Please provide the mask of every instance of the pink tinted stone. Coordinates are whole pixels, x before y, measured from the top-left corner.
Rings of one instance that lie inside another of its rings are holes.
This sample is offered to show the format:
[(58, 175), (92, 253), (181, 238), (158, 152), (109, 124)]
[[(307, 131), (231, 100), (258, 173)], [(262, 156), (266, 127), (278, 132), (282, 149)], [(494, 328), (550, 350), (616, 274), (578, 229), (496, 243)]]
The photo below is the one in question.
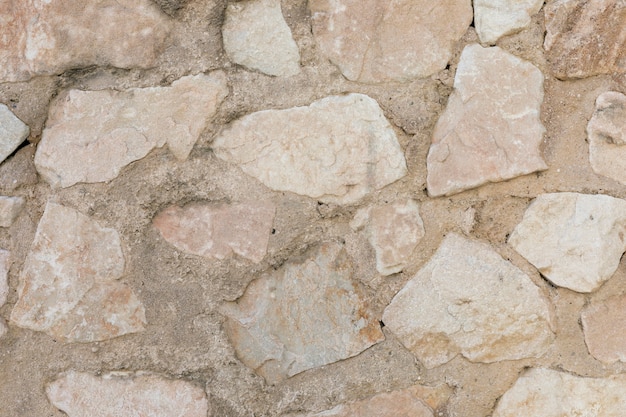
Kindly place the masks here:
[(626, 326), (626, 295), (620, 295), (611, 297), (605, 301), (594, 303), (584, 309), (581, 315), (586, 344), (592, 356), (605, 363), (613, 363), (618, 361), (626, 362), (626, 335), (623, 330)]

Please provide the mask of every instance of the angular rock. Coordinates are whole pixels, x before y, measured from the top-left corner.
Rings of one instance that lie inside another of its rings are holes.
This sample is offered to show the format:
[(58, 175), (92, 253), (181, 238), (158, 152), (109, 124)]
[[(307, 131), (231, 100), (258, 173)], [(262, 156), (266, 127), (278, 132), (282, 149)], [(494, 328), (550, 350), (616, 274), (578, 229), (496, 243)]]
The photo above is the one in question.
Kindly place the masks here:
[(584, 309), (581, 315), (581, 321), (583, 326), (585, 341), (589, 351), (593, 357), (605, 363), (613, 363), (618, 361), (626, 362), (626, 336), (623, 330), (626, 325), (626, 295), (620, 295), (611, 297), (604, 301), (598, 303), (594, 303)]
[(354, 356), (384, 339), (379, 323), (370, 313), (365, 298), (353, 277), (353, 264), (342, 245), (332, 242), (322, 244), (310, 252), (308, 258), (290, 261), (277, 271), (268, 273), (252, 282), (238, 302), (228, 303), (223, 306), (222, 313), (228, 317), (224, 327), (240, 360), (272, 384), (307, 370)]
[(425, 234), (423, 223), (419, 213), (419, 208), (416, 202), (410, 199), (405, 203), (401, 203), (359, 209), (350, 225), (355, 230), (365, 228), (368, 239), (376, 254), (376, 264), (378, 272), (383, 275), (389, 275), (399, 272), (407, 265), (414, 250)]
[(143, 330), (146, 323), (144, 307), (130, 287), (116, 281), (123, 275), (125, 263), (119, 236), (115, 230), (102, 227), (90, 218), (71, 208), (49, 202), (39, 223), (31, 250), (27, 256), (20, 277), (18, 292), (19, 298), (11, 314), (11, 321), (18, 326), (46, 333), (69, 342), (88, 342), (99, 341)]
[(626, 201), (604, 195), (590, 195), (574, 193), (554, 193), (539, 195), (526, 211), (522, 220), (516, 227), (509, 239), (509, 244), (540, 271), (542, 275), (556, 285), (580, 292), (592, 292), (613, 275), (626, 248)]
[(310, 106), (279, 110), (267, 110), (254, 113), (237, 120), (212, 143), (215, 155), (226, 161), (238, 164), (245, 173), (256, 178), (271, 189), (282, 191), (288, 191), (325, 201), (345, 204), (355, 202), (370, 192), (383, 187), (405, 176), (407, 172), (406, 163), (395, 133), (375, 100), (361, 94), (350, 94), (343, 96), (332, 96), (313, 102)]
[(466, 46), (462, 53), (454, 81), (454, 90), (450, 97), (446, 108), (436, 124), (433, 134), (432, 144), (427, 157), (427, 186), (429, 194), (433, 196), (451, 195), (490, 182), (498, 182), (548, 168), (541, 155), (540, 147), (545, 129), (540, 120), (540, 108), (543, 98), (543, 74), (535, 66), (512, 55), (497, 47), (485, 48), (475, 44)]
[[(5, 250), (0, 250), (0, 308), (6, 303), (9, 291), (8, 276), (10, 265), (10, 252)], [(8, 331), (7, 327), (5, 322), (3, 318), (0, 318), (0, 339)]]
[(539, 12), (544, 3), (544, 0), (473, 0), (474, 10), (474, 20), (476, 31), (481, 42), (486, 43), (493, 44), (502, 36), (515, 33), (525, 28), (530, 24), (532, 16)]
[(241, 204), (225, 205), (194, 204), (183, 207), (170, 206), (154, 218), (153, 223), (165, 240), (181, 251), (188, 253), (211, 258), (224, 259), (234, 253), (258, 263), (265, 256), (275, 213), (275, 206), (270, 202), (250, 202)]
[(14, 197), (0, 196), (0, 227), (10, 227), (22, 209), (25, 203), (24, 198), (20, 197)]
[[(30, 131), (29, 127), (13, 114), (7, 106), (3, 104), (0, 104), (0, 162), (4, 161), (9, 155), (15, 151), (20, 144), (24, 142), (29, 135)], [(0, 55), (3, 53), (0, 49)]]
[(207, 75), (186, 76), (174, 82), (168, 87), (136, 88), (120, 92), (111, 90), (93, 91), (70, 90), (65, 98), (52, 107), (35, 156), (35, 164), (40, 175), (53, 187), (68, 187), (80, 182), (92, 183), (109, 181), (115, 178), (123, 167), (146, 156), (152, 149), (166, 145), (178, 160), (186, 159), (199, 136), (215, 113), (218, 106), (228, 93), (225, 75), (220, 71)]
[(348, 80), (370, 83), (397, 81), (401, 82), (429, 76), (445, 68), (452, 55), (452, 50), (455, 44), (467, 30), (472, 20), (471, 0), (447, 0), (434, 2), (427, 0), (402, 0), (390, 2), (386, 0), (312, 0), (308, 2), (311, 13), (313, 33), (321, 51), (334, 63)]
[(554, 74), (560, 79), (583, 78), (601, 74), (620, 73), (626, 72), (626, 4), (621, 0), (555, 0), (547, 2), (544, 10), (545, 14), (546, 33), (544, 44), (548, 61)]
[(53, 0), (25, 0), (4, 2), (0, 7), (0, 20), (3, 24), (3, 35), (0, 39), (0, 82), (23, 81), (38, 75), (59, 74), (67, 70), (97, 65), (124, 68), (148, 68), (154, 65), (158, 56), (165, 47), (165, 43), (170, 27), (170, 21), (150, 0), (85, 0), (78, 9), (72, 2)]
[(300, 54), (291, 32), (282, 15), (280, 0), (250, 0), (228, 4), (226, 11), (225, 20), (222, 30), (224, 48), (231, 61), (251, 69), (257, 70), (269, 75), (278, 76), (291, 76), (300, 73)]
[(502, 258), (487, 244), (469, 240), (456, 234), (449, 234), (431, 259), (405, 286), (394, 298), (384, 312), (383, 321), (388, 329), (429, 369), (448, 362), (459, 354), (474, 362), (486, 363), (542, 356), (554, 338), (550, 308), (547, 300), (538, 287), (521, 270)]
[(97, 377), (86, 373), (71, 371), (61, 375), (46, 387), (46, 393), (50, 402), (70, 417), (146, 416), (171, 417), (206, 417), (208, 413), (208, 402), (204, 390), (189, 382), (181, 380), (172, 380), (153, 374), (140, 372), (136, 373), (116, 372)]
[(12, 191), (20, 187), (24, 186), (37, 184), (39, 180), (34, 163), (34, 158), (36, 147), (32, 144), (18, 150), (13, 157), (10, 158), (0, 165), (0, 189), (8, 191)]
[(553, 417), (575, 416), (586, 417), (616, 417), (626, 415), (626, 404), (623, 399), (626, 391), (626, 375), (617, 375), (606, 378), (589, 378), (576, 376), (563, 372), (540, 368), (530, 369), (520, 376), (514, 385), (502, 397), (497, 404), (493, 417), (525, 417), (530, 416)]

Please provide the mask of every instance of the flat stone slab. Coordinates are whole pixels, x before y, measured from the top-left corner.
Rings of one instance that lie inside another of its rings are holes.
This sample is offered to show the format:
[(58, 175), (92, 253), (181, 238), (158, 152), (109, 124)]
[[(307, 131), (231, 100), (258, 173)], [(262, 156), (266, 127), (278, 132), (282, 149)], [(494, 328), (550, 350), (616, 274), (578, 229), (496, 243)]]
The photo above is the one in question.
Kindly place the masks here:
[(71, 208), (49, 202), (39, 223), (31, 249), (25, 260), (18, 289), (19, 298), (11, 313), (11, 321), (17, 326), (43, 332), (67, 342), (90, 342), (104, 340), (130, 333), (142, 331), (146, 323), (144, 307), (130, 287), (116, 281), (123, 275), (125, 263), (120, 239), (116, 230), (103, 227), (90, 218)]
[(546, 296), (522, 271), (504, 259), (488, 245), (451, 233), (445, 237), (436, 253), (393, 299), (384, 312), (383, 321), (387, 328), (429, 369), (448, 362), (460, 354), (471, 361), (488, 363), (506, 360), (515, 360), (541, 356), (550, 346), (554, 338), (551, 310)]
[(590, 195), (574, 193), (552, 193), (538, 196), (526, 211), (522, 220), (516, 227), (509, 239), (509, 244), (540, 271), (542, 275), (556, 285), (580, 292), (592, 292), (613, 275), (626, 248), (626, 201), (604, 195)]
[[(29, 127), (16, 117), (6, 105), (0, 103), (0, 162), (3, 161), (16, 150), (18, 146), (28, 138), (30, 131)], [(0, 11), (0, 19), (2, 15)], [(3, 53), (0, 50), (0, 55)]]
[(354, 356), (384, 339), (378, 320), (372, 316), (362, 292), (353, 277), (353, 264), (342, 245), (329, 241), (309, 251), (305, 258), (291, 260), (277, 271), (268, 273), (250, 283), (243, 296), (236, 302), (223, 304), (222, 313), (228, 318), (224, 326), (239, 359), (247, 366), (273, 384), (304, 371)]
[(347, 79), (365, 83), (400, 82), (427, 77), (445, 68), (452, 55), (453, 47), (466, 31), (472, 21), (472, 6), (470, 0), (451, 0), (434, 2), (427, 0), (402, 0), (390, 2), (386, 0), (312, 0), (307, 3), (311, 12), (313, 33), (321, 52), (337, 65)]
[(10, 227), (14, 221), (17, 217), (24, 206), (25, 202), (24, 198), (20, 197), (16, 197), (0, 196), (0, 227)]
[(476, 44), (466, 46), (462, 53), (454, 81), (454, 90), (449, 98), (447, 106), (437, 122), (433, 133), (432, 144), (427, 157), (427, 188), (431, 196), (450, 195), (488, 183), (502, 181), (548, 168), (542, 157), (540, 147), (545, 129), (540, 120), (540, 109), (543, 99), (543, 74), (535, 66), (514, 56), (497, 47), (484, 48)]
[(67, 187), (80, 182), (88, 183), (105, 182), (116, 178), (123, 167), (146, 156), (151, 150), (166, 145), (178, 160), (185, 160), (202, 132), (217, 110), (218, 106), (228, 93), (226, 78), (224, 72), (218, 71), (207, 75), (186, 76), (174, 82), (168, 87), (136, 88), (124, 91), (103, 90), (99, 91), (70, 90), (64, 99), (56, 101), (51, 108), (35, 157), (35, 164), (40, 175), (54, 188)]
[(74, 371), (70, 371), (61, 375), (46, 387), (46, 393), (50, 402), (70, 417), (82, 417), (86, 416), (97, 417), (127, 416), (166, 417), (208, 417), (208, 402), (203, 389), (187, 381), (169, 379), (153, 374), (140, 372), (136, 373), (118, 372), (97, 376)]
[(618, 417), (626, 415), (626, 402), (624, 402), (624, 392), (626, 392), (626, 375), (617, 375), (606, 378), (590, 378), (575, 376), (565, 372), (539, 368), (534, 368), (526, 371), (502, 397), (497, 404), (493, 417), (526, 417), (530, 416), (553, 417), (576, 416)]
[(584, 308), (581, 314), (581, 318), (586, 344), (591, 355), (602, 362), (610, 364), (618, 361), (626, 362), (626, 336), (623, 330), (626, 325), (626, 295), (612, 296), (606, 300), (599, 302), (594, 302), (590, 305)]
[(518, 32), (525, 28), (530, 24), (532, 16), (539, 12), (544, 3), (544, 0), (473, 0), (474, 12), (474, 21), (477, 33), (481, 42), (490, 44), (494, 44), (500, 37)]
[(170, 206), (156, 216), (153, 223), (165, 240), (181, 251), (188, 253), (211, 258), (222, 259), (229, 257), (234, 253), (255, 262), (260, 262), (265, 256), (275, 213), (275, 206), (270, 202), (248, 202), (230, 205), (194, 204), (188, 205), (182, 208), (178, 206)]
[[(6, 303), (9, 291), (8, 274), (10, 266), (10, 251), (0, 249), (0, 308)], [(5, 322), (3, 318), (0, 318), (0, 338), (5, 335), (8, 329)]]
[(370, 192), (381, 188), (405, 176), (407, 171), (405, 158), (394, 131), (375, 100), (362, 94), (349, 94), (342, 96), (331, 96), (314, 102), (309, 106), (278, 110), (266, 110), (250, 114), (232, 123), (213, 143), (213, 149), (216, 156), (228, 162), (237, 164), (247, 174), (257, 179), (269, 188), (280, 191), (288, 191), (328, 202), (347, 204), (355, 202)]

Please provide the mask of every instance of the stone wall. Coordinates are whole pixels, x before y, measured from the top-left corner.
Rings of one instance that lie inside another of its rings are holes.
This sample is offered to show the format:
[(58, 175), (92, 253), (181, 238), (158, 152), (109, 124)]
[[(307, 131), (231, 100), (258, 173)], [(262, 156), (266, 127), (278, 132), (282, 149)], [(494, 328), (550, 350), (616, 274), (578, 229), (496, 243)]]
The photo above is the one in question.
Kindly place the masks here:
[(153, 0), (9, 1), (0, 6), (0, 300), (0, 416), (358, 416), (481, 417), (591, 415), (626, 415), (626, 335), (626, 262), (626, 95), (626, 6), (618, 0), (439, 0)]

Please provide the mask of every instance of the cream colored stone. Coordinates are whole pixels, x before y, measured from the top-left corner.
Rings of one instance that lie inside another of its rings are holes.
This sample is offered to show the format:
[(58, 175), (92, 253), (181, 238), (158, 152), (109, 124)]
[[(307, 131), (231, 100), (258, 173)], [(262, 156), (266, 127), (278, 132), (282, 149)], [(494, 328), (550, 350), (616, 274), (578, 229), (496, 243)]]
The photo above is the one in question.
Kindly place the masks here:
[[(10, 252), (6, 250), (0, 250), (0, 308), (6, 303), (9, 291), (8, 274), (10, 266)], [(3, 318), (0, 318), (0, 338), (5, 335), (8, 329), (5, 322)]]
[[(29, 127), (16, 117), (6, 105), (0, 103), (0, 162), (4, 161), (9, 155), (15, 151), (20, 144), (24, 142), (29, 135), (30, 131)], [(0, 22), (1, 20), (1, 11), (0, 13)], [(2, 53), (0, 49), (0, 57)]]
[(419, 272), (398, 292), (384, 312), (383, 321), (388, 329), (429, 369), (448, 362), (459, 354), (474, 362), (494, 362), (539, 357), (548, 349), (554, 338), (553, 327), (549, 303), (542, 291), (519, 269), (498, 255), (489, 245), (467, 239), (453, 233), (445, 237), (437, 252)]
[(599, 302), (595, 302), (588, 306), (582, 311), (581, 318), (586, 344), (591, 355), (595, 358), (605, 363), (613, 363), (618, 361), (626, 362), (626, 335), (623, 330), (626, 326), (626, 295), (612, 296), (606, 300)]
[(530, 24), (532, 16), (539, 12), (544, 3), (544, 0), (473, 0), (474, 10), (474, 21), (477, 33), (481, 42), (490, 44), (494, 44), (500, 37), (518, 32), (525, 28)]
[(24, 198), (20, 197), (16, 197), (0, 196), (0, 227), (10, 227), (11, 225), (17, 217), (24, 206), (25, 202)]
[(626, 95), (618, 92), (609, 91), (598, 96), (594, 113), (587, 126), (587, 133), (589, 141), (589, 157), (592, 168), (596, 173), (615, 180), (626, 185)]
[(474, 44), (466, 46), (462, 53), (454, 81), (454, 90), (449, 99), (445, 110), (438, 120), (433, 133), (432, 144), (427, 157), (427, 188), (431, 196), (450, 195), (488, 183), (502, 181), (548, 168), (541, 155), (540, 147), (545, 130), (540, 119), (540, 109), (543, 99), (543, 74), (535, 66), (512, 55), (497, 47), (485, 48)]
[(526, 211), (522, 220), (516, 227), (509, 239), (509, 244), (540, 271), (549, 280), (556, 285), (580, 292), (592, 292), (613, 275), (626, 248), (626, 201), (603, 195), (590, 195), (574, 193), (554, 193), (539, 195)]

